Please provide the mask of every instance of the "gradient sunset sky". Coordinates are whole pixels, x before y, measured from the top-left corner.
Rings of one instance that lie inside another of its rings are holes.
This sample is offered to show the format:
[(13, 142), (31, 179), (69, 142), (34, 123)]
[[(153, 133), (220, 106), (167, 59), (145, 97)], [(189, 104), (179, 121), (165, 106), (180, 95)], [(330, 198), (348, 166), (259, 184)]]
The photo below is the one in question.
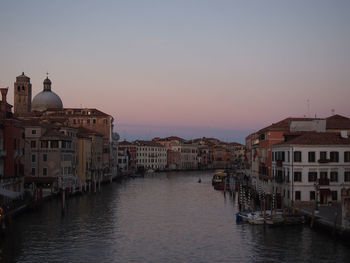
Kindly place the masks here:
[(121, 135), (121, 139), (150, 139), (154, 137), (176, 135), (188, 138), (207, 136), (242, 143), (248, 134), (284, 118), (308, 116), (328, 117), (334, 108), (336, 114), (350, 116), (350, 1), (327, 0), (259, 1), (191, 0), (157, 1), (33, 1), (1, 1), (0, 14), (0, 87), (10, 87), (9, 102), (13, 104), (13, 84), (16, 77), (24, 71), (31, 79), (33, 86), (33, 97), (42, 90), (47, 70), (52, 83), (52, 88), (61, 98), (65, 107), (84, 107), (97, 108), (115, 117), (115, 131)]

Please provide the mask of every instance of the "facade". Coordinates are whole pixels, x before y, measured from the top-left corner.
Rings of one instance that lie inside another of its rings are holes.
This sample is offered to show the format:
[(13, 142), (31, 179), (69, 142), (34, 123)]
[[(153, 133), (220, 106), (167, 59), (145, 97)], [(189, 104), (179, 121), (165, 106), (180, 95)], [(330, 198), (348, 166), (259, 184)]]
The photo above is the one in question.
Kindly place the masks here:
[(17, 192), (21, 192), (23, 187), (24, 165), (24, 147), (25, 143), (24, 138), (24, 130), (21, 121), (13, 117), (11, 109), (13, 107), (7, 103), (7, 95), (8, 89), (1, 88), (2, 99), (0, 103), (1, 107), (0, 112), (0, 181), (0, 187)]
[(198, 157), (197, 159), (198, 153), (198, 144), (197, 144), (190, 142), (184, 142), (178, 145), (179, 149), (178, 147), (180, 153), (181, 163), (180, 169), (186, 170), (190, 169), (190, 170), (194, 169), (198, 169)]
[(167, 164), (167, 152), (166, 147), (156, 142), (152, 141), (143, 141), (139, 140), (134, 142), (137, 148), (136, 161), (137, 167), (143, 167), (146, 169), (160, 170), (164, 170), (166, 168)]
[(281, 143), (273, 146), (271, 155), (272, 161), (272, 169), (274, 177), (272, 183), (275, 194), (280, 197), (284, 205), (291, 206), (295, 204), (308, 205), (313, 205), (316, 201), (321, 205), (327, 205), (340, 203), (341, 197), (341, 188), (350, 188), (350, 140), (345, 132), (343, 135), (337, 133), (325, 133), (307, 132)]
[(40, 177), (61, 178), (61, 180), (76, 180), (72, 178), (77, 176), (77, 130), (73, 128), (40, 123), (28, 121), (24, 123), (25, 127), (25, 136), (26, 140), (25, 153), (25, 174), (31, 177)]
[(123, 172), (136, 171), (137, 169), (137, 147), (136, 145), (132, 143), (127, 141), (124, 141), (119, 143), (118, 152), (118, 168), (122, 170)]

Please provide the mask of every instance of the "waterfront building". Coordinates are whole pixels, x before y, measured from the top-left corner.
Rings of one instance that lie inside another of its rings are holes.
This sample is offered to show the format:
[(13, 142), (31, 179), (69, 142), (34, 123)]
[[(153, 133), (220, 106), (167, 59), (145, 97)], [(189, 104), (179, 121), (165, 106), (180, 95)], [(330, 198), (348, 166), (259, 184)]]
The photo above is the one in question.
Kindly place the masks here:
[(272, 169), (274, 180), (272, 181), (274, 192), (281, 198), (284, 205), (291, 206), (296, 203), (306, 206), (315, 204), (315, 200), (321, 205), (339, 204), (341, 199), (341, 189), (350, 187), (350, 140), (345, 130), (342, 134), (326, 132), (321, 133), (313, 132), (308, 132), (291, 136), (287, 136), (285, 142), (277, 144), (272, 147)]
[(167, 164), (167, 151), (166, 147), (154, 141), (148, 141), (138, 140), (134, 142), (132, 142), (136, 145), (137, 149), (136, 159), (137, 167), (143, 167), (146, 169), (160, 170), (164, 170), (166, 168)]
[(54, 122), (63, 123), (65, 126), (78, 128), (83, 127), (87, 129), (103, 135), (103, 145), (102, 158), (98, 161), (102, 163), (102, 169), (90, 167), (98, 174), (98, 170), (102, 170), (103, 180), (114, 178), (117, 174), (117, 149), (119, 136), (113, 133), (114, 119), (113, 117), (97, 109), (91, 108), (63, 108), (63, 104), (61, 99), (57, 94), (53, 92), (51, 86), (52, 84), (50, 79), (46, 78), (43, 83), (43, 90), (35, 96), (33, 100), (31, 100), (32, 93), (31, 89), (30, 78), (23, 74), (17, 77), (14, 86), (15, 112), (17, 117), (23, 120), (31, 121), (32, 120), (42, 122), (56, 123)]
[(28, 184), (32, 182), (45, 187), (52, 187), (52, 184), (56, 183), (60, 184), (64, 182), (70, 185), (78, 183), (77, 172), (77, 129), (57, 123), (54, 124), (46, 122), (41, 122), (37, 120), (27, 120), (22, 122), (25, 128), (25, 136), (26, 140), (25, 149), (25, 164), (24, 168), (26, 176), (25, 179), (25, 183)]
[(137, 167), (137, 147), (136, 145), (132, 143), (127, 141), (124, 141), (119, 143), (118, 152), (118, 167), (121, 171), (126, 172), (136, 171)]
[(185, 141), (176, 146), (174, 146), (178, 148), (180, 153), (181, 163), (180, 169), (184, 170), (193, 169), (198, 169), (198, 158), (197, 160), (198, 152), (198, 144), (190, 142)]
[[(24, 146), (25, 142), (24, 137), (24, 129), (20, 120), (14, 117), (11, 110), (12, 105), (8, 104), (7, 99), (8, 88), (1, 88), (2, 99), (0, 103), (1, 107), (0, 108), (0, 188), (16, 192), (21, 192), (23, 189), (24, 163)], [(0, 195), (6, 199), (9, 195), (0, 190)], [(14, 194), (10, 196), (15, 196), (18, 194)], [(6, 200), (0, 200), (3, 202)]]
[(78, 139), (78, 177), (81, 182), (94, 182), (102, 180), (103, 168), (102, 160), (103, 156), (103, 135), (93, 130), (90, 130), (79, 126), (77, 135)]
[(180, 148), (180, 144), (186, 141), (182, 138), (175, 136), (169, 136), (171, 137), (161, 138), (154, 138), (152, 141), (156, 142), (166, 147), (167, 151), (167, 163), (166, 168), (169, 170), (177, 170), (182, 169), (181, 152)]

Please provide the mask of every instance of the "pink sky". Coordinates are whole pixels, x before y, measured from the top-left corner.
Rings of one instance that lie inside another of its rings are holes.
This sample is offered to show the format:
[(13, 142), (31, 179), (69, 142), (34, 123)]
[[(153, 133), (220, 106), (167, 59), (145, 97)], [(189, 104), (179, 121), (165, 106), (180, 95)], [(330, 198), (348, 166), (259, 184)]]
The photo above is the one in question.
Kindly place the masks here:
[(53, 89), (61, 98), (65, 107), (86, 107), (97, 108), (115, 117), (117, 132), (143, 137), (148, 133), (152, 136), (158, 136), (175, 131), (189, 137), (198, 137), (217, 134), (223, 139), (242, 141), (248, 133), (290, 116), (307, 116), (328, 117), (333, 109), (337, 113), (350, 117), (349, 99), (350, 95), (350, 4), (346, 1), (295, 1), (291, 2), (273, 1), (219, 1), (198, 1), (150, 2), (147, 6), (142, 2), (123, 2), (98, 4), (94, 2), (84, 2), (84, 7), (77, 1), (64, 3), (59, 2), (42, 5), (39, 0), (40, 9), (33, 3), (7, 1), (2, 7), (0, 13), (0, 29), (2, 41), (0, 52), (0, 87), (10, 87), (9, 102), (13, 102), (13, 85), (15, 78), (24, 71), (31, 79), (33, 86), (33, 96), (42, 90), (42, 83), (48, 70)]

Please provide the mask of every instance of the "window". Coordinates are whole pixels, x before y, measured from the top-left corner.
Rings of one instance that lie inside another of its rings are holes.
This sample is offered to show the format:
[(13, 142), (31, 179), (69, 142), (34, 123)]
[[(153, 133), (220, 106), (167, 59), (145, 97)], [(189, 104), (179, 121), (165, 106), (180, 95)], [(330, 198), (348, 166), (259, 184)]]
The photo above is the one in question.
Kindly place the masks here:
[(334, 171), (330, 172), (330, 181), (333, 182), (337, 182), (338, 180), (338, 172), (337, 171)]
[(47, 176), (47, 168), (43, 168), (43, 176)]
[(294, 182), (302, 182), (302, 173), (300, 172), (294, 172)]
[(31, 171), (31, 175), (34, 176), (35, 176), (35, 168), (32, 168)]
[(315, 182), (317, 179), (317, 172), (309, 172), (308, 175), (308, 181), (311, 182)]
[(308, 162), (315, 162), (315, 152), (308, 152)]
[(344, 171), (344, 182), (350, 182), (350, 171), (346, 171), (345, 173)]
[(23, 87), (22, 85), (22, 91), (26, 90), (25, 89), (24, 85)]
[(93, 119), (93, 124), (96, 124), (96, 119)]
[(344, 151), (344, 162), (350, 162), (350, 151), (346, 151), (345, 153)]
[(87, 124), (90, 125), (90, 119), (87, 119)]
[(295, 200), (301, 200), (301, 192), (299, 191), (295, 191)]
[(17, 89), (18, 93), (20, 90), (20, 86), (18, 86)]
[(310, 191), (310, 201), (315, 200), (315, 191)]
[(58, 148), (58, 141), (51, 141), (51, 148)]
[(327, 172), (323, 171), (321, 171), (320, 174), (320, 179), (327, 179), (328, 177)]
[(332, 151), (334, 152), (330, 152), (330, 161), (333, 162), (339, 162), (339, 152)]
[(41, 141), (41, 148), (48, 148), (48, 141)]
[(326, 160), (327, 158), (327, 152), (323, 151), (321, 151), (320, 154), (320, 160)]
[(31, 134), (35, 135), (36, 134), (36, 130), (32, 130), (31, 133)]
[(31, 157), (33, 163), (36, 162), (36, 155), (34, 153)]
[(73, 119), (73, 124), (76, 124), (76, 119)]
[(31, 148), (36, 148), (36, 141), (31, 141)]
[(46, 162), (47, 160), (47, 154), (43, 154), (43, 161)]
[(302, 158), (302, 155), (300, 151), (295, 151), (294, 154), (294, 162), (301, 162)]
[(332, 201), (337, 201), (337, 191), (331, 191), (332, 199)]

